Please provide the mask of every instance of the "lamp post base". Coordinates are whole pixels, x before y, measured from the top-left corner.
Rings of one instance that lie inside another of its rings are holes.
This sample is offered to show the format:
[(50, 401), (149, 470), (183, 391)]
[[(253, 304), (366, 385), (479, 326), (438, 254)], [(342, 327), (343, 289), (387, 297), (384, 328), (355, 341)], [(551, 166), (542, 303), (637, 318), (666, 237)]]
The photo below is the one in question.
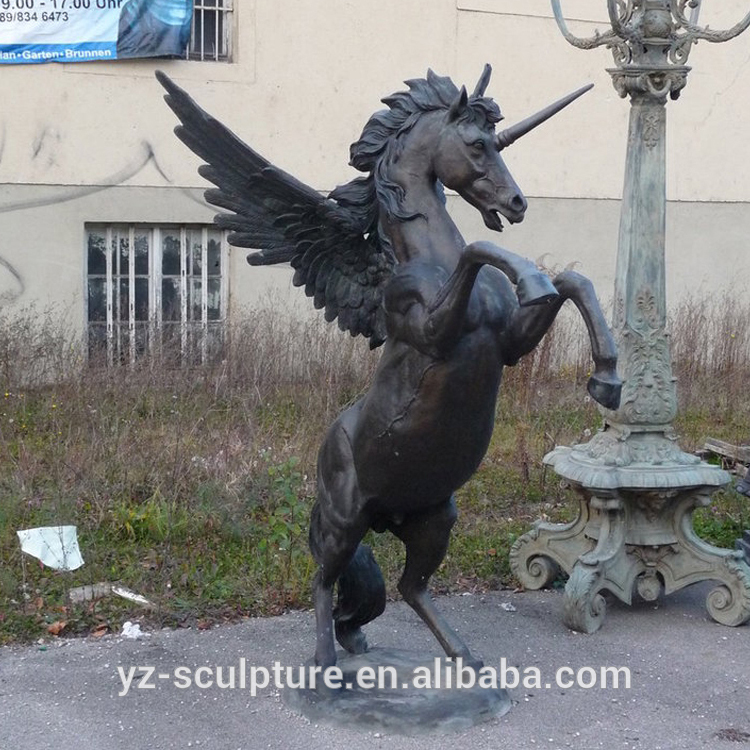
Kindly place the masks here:
[[(561, 568), (570, 576), (565, 589), (563, 622), (573, 630), (592, 634), (602, 626), (607, 606), (601, 592), (607, 590), (629, 605), (635, 592), (648, 602), (704, 580), (715, 580), (720, 584), (709, 593), (706, 604), (709, 615), (718, 623), (735, 627), (750, 620), (750, 567), (742, 551), (717, 548), (700, 539), (693, 529), (692, 514), (696, 509), (710, 505), (712, 493), (729, 480), (727, 473), (702, 462), (685, 465), (669, 461), (659, 464), (606, 465), (581, 450), (586, 445), (573, 448), (558, 448), (544, 459), (575, 486), (580, 495), (578, 518), (570, 524), (537, 523), (535, 528), (518, 539), (511, 550), (511, 570), (527, 589), (539, 589), (552, 582)], [(617, 486), (628, 474), (636, 486)], [(688, 478), (693, 484), (678, 484)]]

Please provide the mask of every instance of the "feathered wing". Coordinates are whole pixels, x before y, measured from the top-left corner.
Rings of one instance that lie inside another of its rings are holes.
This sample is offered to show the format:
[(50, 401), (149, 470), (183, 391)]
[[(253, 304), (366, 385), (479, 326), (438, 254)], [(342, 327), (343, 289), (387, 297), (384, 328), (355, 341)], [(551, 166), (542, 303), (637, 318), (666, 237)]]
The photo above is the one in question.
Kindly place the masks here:
[(217, 187), (204, 193), (208, 202), (229, 212), (217, 214), (214, 224), (230, 231), (228, 241), (235, 246), (261, 250), (247, 257), (252, 266), (289, 262), (295, 269), (294, 284), (305, 288), (307, 296), (312, 297), (316, 308), (324, 308), (327, 321), (337, 319), (340, 328), (369, 339), (371, 349), (382, 344), (386, 335), (382, 303), (383, 287), (393, 273), (395, 262), (392, 255), (381, 246), (377, 232), (369, 224), (364, 212), (337, 200), (339, 189), (326, 198), (282, 170), (275, 167), (236, 137), (231, 131), (199, 107), (190, 96), (159, 70), (155, 76), (168, 92), (164, 99), (182, 123), (175, 128), (176, 135), (206, 163), (199, 168), (199, 173)]

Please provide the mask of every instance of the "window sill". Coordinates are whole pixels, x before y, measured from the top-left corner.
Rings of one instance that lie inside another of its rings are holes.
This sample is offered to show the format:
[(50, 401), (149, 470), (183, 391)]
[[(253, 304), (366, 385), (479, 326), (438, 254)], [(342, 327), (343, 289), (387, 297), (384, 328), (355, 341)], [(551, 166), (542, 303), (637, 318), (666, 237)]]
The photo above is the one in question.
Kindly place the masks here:
[(166, 58), (142, 58), (144, 59), (102, 62), (61, 64), (66, 74), (81, 75), (100, 75), (116, 77), (153, 78), (155, 69), (164, 70), (173, 79), (205, 83), (210, 82), (255, 83), (254, 60), (250, 64), (227, 61), (170, 59)]

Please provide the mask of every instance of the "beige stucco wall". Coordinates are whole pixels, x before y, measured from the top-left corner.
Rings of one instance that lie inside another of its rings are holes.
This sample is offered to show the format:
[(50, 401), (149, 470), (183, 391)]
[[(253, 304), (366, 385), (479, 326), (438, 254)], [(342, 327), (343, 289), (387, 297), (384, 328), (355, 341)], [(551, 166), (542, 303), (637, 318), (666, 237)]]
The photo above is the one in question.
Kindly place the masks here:
[[(2, 226), (0, 253), (20, 273), (20, 281), (0, 263), (0, 299), (17, 298), (16, 306), (23, 307), (34, 304), (39, 313), (52, 306), (56, 315), (69, 316), (74, 323), (83, 327), (85, 304), (86, 223), (131, 223), (163, 224), (187, 222), (210, 223), (215, 212), (202, 201), (202, 190), (155, 187), (134, 188), (117, 186), (72, 198), (70, 189), (31, 186), (13, 187), (0, 185), (0, 206), (7, 206), (12, 201), (20, 207), (0, 215)], [(283, 267), (251, 269), (245, 261), (245, 251), (229, 253), (229, 278), (237, 280), (230, 302), (230, 315), (256, 303), (269, 293), (288, 297), (292, 289), (289, 271)]]
[[(213, 213), (195, 200), (203, 183), (195, 171), (198, 161), (171, 133), (176, 120), (164, 104), (152, 70), (162, 67), (204, 106), (275, 163), (320, 190), (328, 190), (356, 174), (347, 165), (348, 147), (383, 96), (400, 87), (402, 79), (424, 75), (428, 66), (472, 87), (485, 61), (495, 68), (490, 89), (511, 123), (590, 79), (597, 88), (556, 119), (507, 151), (507, 162), (531, 201), (526, 221), (498, 238), (510, 248), (558, 267), (577, 260), (607, 298), (611, 289), (629, 105), (616, 96), (605, 69), (613, 63), (606, 49), (584, 52), (569, 47), (557, 31), (546, 0), (289, 0), (235, 0), (237, 29), (233, 64), (174, 61), (144, 61), (1, 67), (0, 96), (5, 105), (0, 116), (0, 256), (24, 278), (19, 302), (54, 302), (68, 307), (73, 322), (83, 325), (84, 222), (190, 222), (206, 220)], [(691, 289), (717, 290), (728, 280), (748, 273), (750, 262), (750, 172), (745, 165), (750, 155), (750, 34), (723, 45), (698, 44), (690, 59), (694, 69), (681, 100), (669, 105), (668, 178), (669, 217), (668, 282), (672, 299)], [(230, 283), (233, 308), (254, 301), (266, 279), (288, 286), (287, 271), (258, 272), (244, 266), (244, 252), (233, 253)], [(604, 25), (604, 0), (569, 0), (562, 3), (573, 31), (587, 35)], [(728, 26), (747, 12), (745, 0), (707, 0), (704, 21)], [(490, 236), (472, 210), (453, 197), (450, 203), (468, 239)], [(0, 289), (19, 283), (0, 268)]]

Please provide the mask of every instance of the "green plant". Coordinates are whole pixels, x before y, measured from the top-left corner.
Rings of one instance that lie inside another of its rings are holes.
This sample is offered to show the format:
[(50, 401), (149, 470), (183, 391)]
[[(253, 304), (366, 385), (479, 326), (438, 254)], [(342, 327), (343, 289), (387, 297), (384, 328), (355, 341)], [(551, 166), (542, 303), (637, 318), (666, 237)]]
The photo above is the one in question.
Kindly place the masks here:
[(290, 566), (294, 555), (300, 553), (299, 542), (303, 535), (303, 527), (309, 515), (309, 507), (303, 494), (303, 477), (298, 469), (299, 459), (294, 456), (282, 462), (270, 466), (266, 469), (269, 480), (267, 527), (267, 534), (259, 543), (259, 549), (266, 551), (271, 547), (287, 555), (287, 567)]
[[(367, 389), (378, 355), (316, 317), (284, 318), (274, 302), (239, 319), (230, 327), (226, 360), (197, 368), (168, 368), (144, 360), (131, 367), (85, 367), (63, 310), (0, 312), (0, 642), (40, 638), (49, 623), (63, 618), (70, 623), (64, 632), (88, 632), (105, 624), (112, 629), (135, 615), (174, 625), (216, 621), (309, 605), (314, 564), (307, 549), (307, 526), (314, 493), (315, 459), (321, 436), (342, 407)], [(577, 507), (571, 493), (542, 464), (542, 456), (556, 444), (579, 443), (601, 426), (601, 417), (584, 390), (590, 361), (583, 332), (563, 317), (547, 336), (541, 348), (504, 374), (492, 443), (478, 472), (457, 494), (459, 515), (446, 561), (433, 580), (436, 592), (514, 584), (506, 561), (511, 543), (540, 517), (566, 522)], [(750, 347), (744, 337), (750, 329), (750, 304), (695, 299), (677, 317), (672, 338), (681, 407), (676, 424), (684, 449), (696, 450), (708, 436), (739, 444), (750, 440)], [(64, 522), (77, 525), (86, 566), (72, 573), (56, 573), (21, 557), (17, 529)], [(729, 547), (750, 522), (747, 500), (730, 490), (717, 493), (712, 507), (695, 513), (696, 530), (712, 543)], [(66, 601), (69, 588), (104, 581), (121, 583), (153, 601), (155, 608), (144, 612), (128, 602), (111, 597), (75, 606)], [(403, 569), (403, 546), (391, 534), (368, 534), (392, 594)]]

